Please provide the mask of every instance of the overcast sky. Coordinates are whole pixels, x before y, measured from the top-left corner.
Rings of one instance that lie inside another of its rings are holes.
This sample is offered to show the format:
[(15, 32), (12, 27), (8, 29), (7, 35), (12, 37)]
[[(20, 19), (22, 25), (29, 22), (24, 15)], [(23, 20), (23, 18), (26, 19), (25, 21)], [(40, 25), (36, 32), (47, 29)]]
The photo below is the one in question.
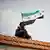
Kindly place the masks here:
[(44, 9), (44, 19), (42, 20), (36, 20), (36, 22), (34, 24), (27, 26), (26, 27), (27, 30), (34, 40), (48, 41), (50, 41), (50, 0), (0, 0), (0, 32), (5, 32), (7, 36), (8, 35), (12, 35), (11, 36), (15, 34), (15, 30), (21, 20), (22, 20), (21, 17), (20, 13), (23, 12), (33, 12), (35, 10), (40, 9)]

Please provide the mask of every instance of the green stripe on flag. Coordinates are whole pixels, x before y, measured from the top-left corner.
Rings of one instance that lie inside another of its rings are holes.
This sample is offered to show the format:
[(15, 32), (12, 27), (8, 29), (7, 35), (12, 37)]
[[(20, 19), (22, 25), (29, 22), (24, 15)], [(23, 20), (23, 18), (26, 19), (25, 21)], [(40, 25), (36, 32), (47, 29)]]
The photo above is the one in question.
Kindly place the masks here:
[(37, 11), (29, 13), (22, 13), (23, 18), (24, 17), (28, 16), (33, 15), (40, 12), (40, 10), (37, 10)]

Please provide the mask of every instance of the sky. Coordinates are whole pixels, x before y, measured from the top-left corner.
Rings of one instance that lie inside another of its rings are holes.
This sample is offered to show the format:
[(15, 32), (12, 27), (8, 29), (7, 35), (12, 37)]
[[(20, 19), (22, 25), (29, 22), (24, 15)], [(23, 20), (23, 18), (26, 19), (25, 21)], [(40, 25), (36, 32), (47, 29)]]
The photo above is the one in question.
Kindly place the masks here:
[(40, 9), (44, 9), (44, 19), (40, 20), (37, 19), (34, 24), (30, 25), (29, 25), (25, 27), (30, 35), (31, 35), (33, 40), (47, 41), (49, 41), (50, 43), (50, 21), (49, 23), (50, 19), (50, 16), (49, 18), (50, 14), (50, 0), (0, 0), (0, 32), (2, 32), (2, 34), (11, 35), (9, 36), (14, 36), (15, 32), (15, 30), (20, 22), (21, 20), (22, 22), (21, 14), (19, 13), (24, 12), (33, 12), (35, 10)]

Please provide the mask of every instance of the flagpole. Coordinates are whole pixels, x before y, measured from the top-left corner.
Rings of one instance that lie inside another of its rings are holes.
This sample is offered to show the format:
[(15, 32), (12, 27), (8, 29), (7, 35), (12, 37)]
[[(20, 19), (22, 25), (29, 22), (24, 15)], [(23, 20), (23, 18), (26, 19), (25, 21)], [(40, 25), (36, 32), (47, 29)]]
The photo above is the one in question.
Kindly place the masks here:
[(23, 14), (21, 12), (22, 21), (23, 23)]

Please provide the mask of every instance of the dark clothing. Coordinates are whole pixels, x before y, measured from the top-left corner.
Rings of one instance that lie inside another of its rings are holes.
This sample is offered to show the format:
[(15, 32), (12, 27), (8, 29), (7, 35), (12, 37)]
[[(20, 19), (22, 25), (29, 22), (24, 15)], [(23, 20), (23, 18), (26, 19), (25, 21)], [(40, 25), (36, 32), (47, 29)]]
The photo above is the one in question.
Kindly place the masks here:
[(24, 31), (18, 31), (16, 30), (15, 36), (23, 37), (24, 33)]
[(25, 24), (24, 25), (24, 26), (32, 24), (37, 20), (35, 19), (31, 20), (20, 22)]
[(24, 29), (20, 29), (20, 28), (19, 26), (17, 30), (16, 28), (15, 36), (22, 37), (27, 39), (31, 38), (30, 37), (27, 32), (26, 29), (22, 28)]

